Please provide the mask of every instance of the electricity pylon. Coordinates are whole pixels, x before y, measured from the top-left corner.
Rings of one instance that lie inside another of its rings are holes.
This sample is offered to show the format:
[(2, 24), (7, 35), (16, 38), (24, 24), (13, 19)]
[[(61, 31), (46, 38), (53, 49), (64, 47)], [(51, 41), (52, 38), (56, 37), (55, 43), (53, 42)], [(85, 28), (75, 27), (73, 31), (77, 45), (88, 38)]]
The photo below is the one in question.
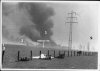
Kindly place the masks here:
[(69, 13), (68, 14), (69, 17), (67, 17), (69, 20), (69, 22), (65, 22), (70, 24), (69, 29), (69, 36), (68, 47), (69, 51), (72, 47), (72, 29), (73, 31), (72, 27), (73, 23), (77, 23), (79, 22), (75, 22), (74, 19), (76, 18), (77, 20), (76, 13), (77, 12), (72, 11)]

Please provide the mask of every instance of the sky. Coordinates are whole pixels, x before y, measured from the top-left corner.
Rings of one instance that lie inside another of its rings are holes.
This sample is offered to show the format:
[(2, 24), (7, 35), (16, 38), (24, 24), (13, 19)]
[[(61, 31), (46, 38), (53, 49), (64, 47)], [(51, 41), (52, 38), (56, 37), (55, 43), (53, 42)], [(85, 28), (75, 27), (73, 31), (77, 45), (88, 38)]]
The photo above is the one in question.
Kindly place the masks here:
[[(70, 21), (67, 19), (68, 15), (72, 10), (76, 12), (77, 13), (76, 18), (77, 16), (77, 20), (74, 20), (79, 23), (75, 23), (73, 24), (72, 39), (72, 43), (74, 48), (79, 47), (81, 44), (81, 46), (85, 46), (86, 47), (88, 43), (90, 44), (91, 48), (91, 50), (97, 49), (99, 49), (95, 47), (97, 47), (98, 39), (98, 22), (99, 24), (98, 17), (98, 11), (99, 7), (97, 2), (49, 2), (51, 3), (46, 2), (45, 5), (46, 3), (45, 8), (42, 4), (43, 8), (44, 9), (40, 9), (39, 5), (37, 8), (39, 7), (40, 11), (43, 10), (45, 11), (43, 11), (44, 13), (42, 14), (47, 15), (46, 17), (51, 20), (53, 20), (48, 23), (54, 24), (51, 26), (53, 27), (49, 27), (50, 36), (48, 36), (48, 38), (50, 37), (50, 40), (54, 41), (56, 44), (64, 46), (68, 46), (69, 30), (69, 24), (67, 22), (65, 25), (65, 21), (66, 22)], [(9, 12), (11, 11), (10, 16), (9, 14), (6, 18), (5, 14), (3, 19), (4, 21), (3, 25), (6, 25), (7, 30), (3, 29), (5, 30), (4, 33), (5, 34), (8, 29), (10, 31), (8, 32), (12, 35), (10, 36), (15, 35), (17, 35), (12, 38), (15, 38), (17, 36), (17, 37), (21, 36), (18, 34), (19, 32), (20, 27), (24, 27), (22, 26), (26, 24), (24, 24), (19, 24), (22, 23), (23, 23), (24, 20), (24, 23), (28, 22), (26, 23), (29, 23), (25, 25), (27, 26), (28, 25), (29, 27), (29, 24), (34, 26), (34, 25), (38, 27), (40, 26), (36, 24), (38, 22), (31, 20), (30, 21), (30, 16), (31, 17), (26, 10), (27, 6), (24, 10), (24, 8), (20, 10), (19, 11), (18, 4), (19, 3), (13, 3), (15, 2), (7, 4), (8, 8), (10, 8), (6, 11)], [(41, 36), (42, 35), (38, 33), (41, 32), (37, 30), (39, 29), (34, 28), (36, 29), (32, 29), (32, 32), (34, 32), (38, 35), (39, 39)], [(9, 38), (8, 35), (6, 35), (7, 38), (3, 37), (3, 42), (12, 42), (12, 40), (9, 40), (7, 39)], [(24, 35), (26, 35), (27, 36), (23, 36), (25, 37), (30, 35), (27, 35), (24, 31)], [(90, 36), (94, 37), (92, 38), (94, 39), (90, 40)], [(42, 23), (48, 22), (48, 20), (47, 20)], [(42, 18), (43, 17), (39, 18), (42, 19)], [(34, 23), (34, 24), (31, 23), (35, 22)], [(18, 24), (16, 24), (16, 23), (20, 23)], [(49, 30), (47, 28), (45, 29)], [(32, 11), (34, 12), (33, 9)], [(34, 14), (33, 17), (34, 19)], [(46, 26), (48, 27), (49, 25)], [(50, 11), (49, 9), (50, 7)], [(14, 26), (14, 22), (15, 24)], [(34, 36), (36, 36), (35, 34)], [(33, 37), (32, 39), (34, 39)], [(41, 7), (41, 4), (40, 5)], [(8, 24), (10, 25), (7, 25)], [(52, 33), (54, 34), (51, 34)], [(10, 38), (11, 39), (11, 36)], [(96, 48), (93, 48), (94, 47)]]
[[(55, 24), (54, 25), (54, 29), (53, 27), (54, 33), (53, 38), (56, 42), (61, 44), (63, 45), (67, 45), (69, 37), (68, 34), (69, 36), (69, 25), (68, 23), (65, 25), (66, 20), (68, 22), (67, 18), (68, 16), (68, 12), (69, 14), (72, 10), (76, 12), (77, 13), (76, 18), (77, 16), (77, 20), (74, 21), (78, 22), (78, 24), (76, 23), (73, 24), (72, 40), (73, 46), (79, 46), (81, 43), (84, 47), (84, 45), (87, 46), (88, 41), (92, 47), (93, 46), (97, 45), (98, 35), (98, 27), (97, 29), (98, 25), (98, 4), (94, 3), (95, 4), (91, 3), (87, 3), (83, 2), (84, 3), (55, 3), (51, 6), (53, 6), (54, 9), (55, 7), (56, 14), (53, 18)], [(89, 40), (91, 39), (88, 37), (93, 36), (93, 40)]]

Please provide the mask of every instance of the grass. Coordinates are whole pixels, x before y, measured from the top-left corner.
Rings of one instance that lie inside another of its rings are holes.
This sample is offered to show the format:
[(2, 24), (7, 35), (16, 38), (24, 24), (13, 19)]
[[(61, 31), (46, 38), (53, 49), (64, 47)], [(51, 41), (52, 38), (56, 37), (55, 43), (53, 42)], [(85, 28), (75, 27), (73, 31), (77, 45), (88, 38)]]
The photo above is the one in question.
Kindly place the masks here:
[[(32, 69), (97, 69), (97, 63), (98, 63), (97, 61), (98, 57), (96, 52), (94, 52), (94, 55), (90, 56), (72, 56), (68, 57), (67, 54), (67, 52), (65, 57), (64, 59), (60, 59), (44, 60), (38, 60), (34, 59), (30, 61), (22, 62), (17, 62), (17, 54), (19, 50), (20, 52), (20, 57), (30, 57), (30, 50), (32, 50), (33, 54), (33, 56), (39, 55), (39, 52), (41, 49), (42, 53), (47, 53), (47, 50), (50, 50), (50, 53), (53, 57), (53, 53), (54, 49), (56, 52), (56, 56), (58, 55), (59, 51), (59, 50), (52, 48), (43, 48), (45, 49), (41, 48), (31, 47), (20, 45), (6, 45), (8, 44), (5, 45), (6, 49), (4, 57), (3, 68), (19, 68), (23, 69), (27, 68)], [(63, 50), (60, 52), (63, 53)]]

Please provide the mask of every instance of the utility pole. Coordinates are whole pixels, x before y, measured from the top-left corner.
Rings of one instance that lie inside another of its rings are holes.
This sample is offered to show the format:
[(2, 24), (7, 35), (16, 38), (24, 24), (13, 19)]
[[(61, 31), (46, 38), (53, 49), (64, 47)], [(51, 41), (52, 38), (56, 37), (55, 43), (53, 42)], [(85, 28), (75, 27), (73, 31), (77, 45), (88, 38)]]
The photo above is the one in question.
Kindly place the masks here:
[(76, 18), (77, 20), (76, 13), (77, 12), (72, 11), (69, 13), (68, 14), (69, 17), (67, 17), (69, 20), (69, 22), (65, 22), (70, 24), (69, 29), (69, 38), (68, 45), (68, 49), (71, 50), (72, 46), (72, 29), (73, 31), (72, 27), (73, 23), (77, 23), (79, 22), (75, 22), (74, 19)]

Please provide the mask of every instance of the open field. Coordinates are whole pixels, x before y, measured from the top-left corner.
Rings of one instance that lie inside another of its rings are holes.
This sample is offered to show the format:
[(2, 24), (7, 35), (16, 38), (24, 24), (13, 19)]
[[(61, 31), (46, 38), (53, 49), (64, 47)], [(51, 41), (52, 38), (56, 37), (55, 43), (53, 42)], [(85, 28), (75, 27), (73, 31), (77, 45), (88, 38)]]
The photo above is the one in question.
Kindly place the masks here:
[[(56, 52), (56, 56), (58, 55), (59, 51), (59, 50), (51, 48), (43, 48), (45, 49), (41, 48), (31, 47), (26, 47), (22, 45), (5, 45), (6, 49), (4, 56), (4, 59), (3, 66), (1, 67), (6, 68), (22, 68), (20, 69), (24, 68), (37, 69), (74, 69), (72, 68), (77, 69), (97, 69), (98, 59), (97, 61), (98, 57), (96, 52), (93, 52), (95, 53), (91, 56), (69, 56), (68, 58), (67, 54), (67, 50), (66, 49), (66, 54), (64, 55), (66, 55), (64, 59), (54, 59), (56, 58), (49, 60), (43, 60), (37, 59), (39, 60), (34, 59), (29, 61), (21, 62), (22, 61), (18, 62), (17, 59), (17, 55), (19, 50), (20, 52), (20, 57), (26, 57), (30, 58), (30, 50), (32, 50), (33, 54), (33, 56), (39, 55), (39, 52), (41, 49), (42, 53), (47, 53), (47, 50), (50, 50), (50, 53), (53, 57), (53, 53), (54, 49)], [(60, 52), (63, 53), (63, 50)]]

